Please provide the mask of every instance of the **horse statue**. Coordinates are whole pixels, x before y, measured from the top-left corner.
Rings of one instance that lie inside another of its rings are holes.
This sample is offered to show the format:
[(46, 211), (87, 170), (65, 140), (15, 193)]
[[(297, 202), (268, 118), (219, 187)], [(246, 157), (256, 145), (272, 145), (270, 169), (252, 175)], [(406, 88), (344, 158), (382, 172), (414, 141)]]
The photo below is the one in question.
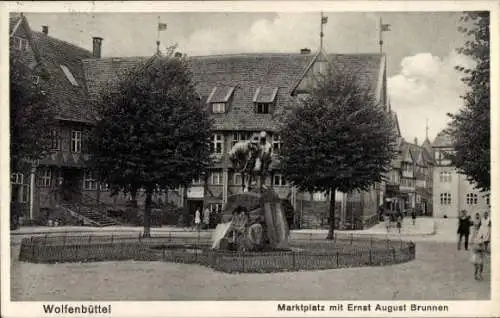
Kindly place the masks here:
[(267, 140), (267, 133), (263, 131), (259, 134), (254, 134), (249, 140), (237, 142), (232, 148), (229, 153), (229, 158), (235, 171), (242, 174), (242, 186), (243, 192), (248, 192), (253, 180), (258, 179), (258, 188), (264, 188), (265, 183), (271, 161), (271, 145)]

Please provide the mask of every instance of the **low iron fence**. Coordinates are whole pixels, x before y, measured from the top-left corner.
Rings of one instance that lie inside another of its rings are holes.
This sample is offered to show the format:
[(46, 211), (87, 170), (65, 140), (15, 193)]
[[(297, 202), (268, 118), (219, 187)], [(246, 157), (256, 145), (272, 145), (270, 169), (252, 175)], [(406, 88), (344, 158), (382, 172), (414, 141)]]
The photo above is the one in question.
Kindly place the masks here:
[(294, 239), (290, 241), (290, 250), (258, 252), (239, 252), (212, 250), (210, 244), (210, 236), (184, 237), (171, 234), (167, 236), (155, 236), (151, 238), (134, 237), (122, 235), (99, 235), (77, 236), (66, 235), (52, 236), (36, 236), (22, 240), (20, 249), (19, 260), (40, 263), (113, 261), (126, 260), (151, 261), (161, 261), (181, 263), (191, 263), (205, 265), (219, 271), (230, 272), (269, 272), (326, 269), (348, 267), (371, 266), (394, 264), (409, 261), (415, 258), (415, 243), (400, 240), (378, 239), (371, 237), (334, 237), (334, 240), (315, 239), (308, 237), (304, 239)]

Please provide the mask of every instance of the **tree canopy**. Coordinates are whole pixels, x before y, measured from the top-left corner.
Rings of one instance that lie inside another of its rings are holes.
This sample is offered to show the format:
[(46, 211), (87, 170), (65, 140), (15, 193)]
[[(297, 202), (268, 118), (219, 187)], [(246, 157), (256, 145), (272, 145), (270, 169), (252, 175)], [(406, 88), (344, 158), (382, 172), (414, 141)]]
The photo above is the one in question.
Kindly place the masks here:
[(47, 155), (51, 148), (52, 138), (50, 134), (51, 128), (54, 124), (54, 113), (50, 101), (48, 93), (44, 91), (44, 83), (48, 78), (44, 72), (39, 81), (34, 81), (35, 73), (27, 65), (22, 56), (18, 55), (15, 50), (11, 50), (10, 57), (10, 163), (12, 172), (18, 170), (23, 160), (31, 161), (38, 160)]
[(473, 68), (459, 66), (455, 67), (465, 75), (462, 79), (469, 89), (462, 97), (464, 103), (462, 108), (455, 114), (449, 114), (452, 120), (448, 127), (448, 131), (454, 140), (455, 152), (451, 157), (453, 164), (475, 184), (482, 191), (490, 191), (490, 65), (489, 12), (469, 12), (464, 14), (461, 20), (463, 24), (458, 30), (468, 38), (458, 52), (472, 59), (476, 63)]
[(362, 85), (356, 72), (339, 69), (330, 69), (325, 75), (321, 76), (308, 97), (303, 101), (301, 106), (293, 110), (286, 120), (280, 133), (283, 143), (281, 154), (281, 163), (285, 177), (302, 190), (311, 191), (323, 191), (331, 193), (330, 208), (330, 229), (328, 238), (332, 238), (335, 225), (335, 191), (349, 192), (357, 190), (367, 190), (377, 182), (383, 181), (383, 174), (390, 170), (390, 163), (395, 155), (395, 143), (396, 137), (393, 124), (383, 106), (377, 104), (370, 88)]
[(197, 177), (204, 172), (210, 163), (210, 151), (211, 123), (208, 112), (202, 106), (194, 87), (184, 58), (170, 56), (154, 56), (123, 76), (116, 85), (111, 85), (105, 89), (97, 105), (101, 111), (101, 119), (97, 124), (90, 139), (90, 148), (93, 155), (93, 163), (102, 181), (110, 184), (112, 188), (134, 193), (141, 188), (146, 191), (146, 198), (144, 218), (145, 236), (149, 235), (149, 211), (152, 193), (159, 188), (168, 189), (190, 184), (193, 178)]

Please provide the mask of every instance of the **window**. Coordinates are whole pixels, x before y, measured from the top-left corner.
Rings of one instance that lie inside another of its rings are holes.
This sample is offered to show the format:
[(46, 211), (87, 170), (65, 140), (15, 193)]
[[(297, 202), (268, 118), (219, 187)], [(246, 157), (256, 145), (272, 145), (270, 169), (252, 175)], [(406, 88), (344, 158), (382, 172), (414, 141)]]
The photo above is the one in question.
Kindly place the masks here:
[(79, 85), (71, 72), (68, 67), (64, 65), (60, 65), (61, 68), (66, 77), (70, 83), (74, 86), (79, 86)]
[(490, 196), (488, 196), (490, 195), (486, 196), (486, 203), (489, 207), (490, 203)]
[(13, 173), (11, 176), (11, 183), (14, 184), (23, 184), (24, 177), (22, 173)]
[(44, 188), (52, 187), (51, 186), (51, 171), (50, 167), (43, 167), (45, 168), (41, 168), (40, 171), (38, 181), (38, 186)]
[(440, 196), (440, 204), (443, 205), (450, 205), (451, 203), (451, 194), (449, 193), (441, 193)]
[(278, 186), (284, 186), (288, 183), (286, 183), (286, 179), (280, 174), (275, 174), (273, 178), (273, 185)]
[(53, 129), (51, 132), (51, 137), (52, 141), (51, 148), (53, 150), (60, 150), (61, 146), (61, 141), (59, 136), (59, 132), (57, 129)]
[(16, 37), (16, 35), (13, 39), (14, 48), (17, 50), (22, 51), (27, 51), (28, 49), (28, 40), (20, 37)]
[(212, 172), (210, 180), (211, 184), (215, 185), (219, 185), (223, 184), (222, 172)]
[(82, 148), (82, 132), (80, 131), (72, 131), (71, 144), (71, 151), (74, 153), (80, 153)]
[(20, 186), (19, 191), (19, 196), (18, 196), (20, 204), (21, 203), (25, 203), (29, 201), (29, 186), (28, 184), (24, 184)]
[(469, 205), (477, 204), (478, 198), (477, 194), (473, 193), (468, 193), (466, 196), (466, 203)]
[(226, 103), (212, 103), (212, 112), (215, 113), (225, 113), (226, 111)]
[(97, 185), (98, 183), (96, 179), (95, 174), (93, 171), (89, 170), (85, 170), (84, 173), (84, 182), (83, 186), (84, 190), (97, 190)]
[(325, 192), (314, 192), (313, 195), (313, 201), (325, 201), (327, 200), (327, 196)]
[(440, 182), (447, 183), (451, 182), (452, 179), (451, 172), (447, 171), (444, 171), (440, 172)]
[(279, 154), (279, 152), (281, 149), (283, 145), (283, 144), (279, 135), (273, 135), (272, 138), (272, 154)]
[(202, 185), (204, 183), (201, 177), (199, 176), (195, 178), (192, 181), (192, 185)]
[(110, 187), (109, 183), (100, 183), (100, 190), (103, 191), (109, 191)]
[(264, 114), (268, 114), (270, 109), (270, 104), (268, 103), (256, 103), (256, 113)]
[(213, 134), (212, 141), (212, 153), (216, 154), (217, 155), (222, 155), (223, 151), (223, 135), (219, 133), (215, 133), (217, 134)]
[(234, 132), (233, 135), (232, 146), (233, 146), (237, 143), (241, 141), (244, 141), (249, 140), (250, 136), (250, 133), (246, 132)]
[(220, 203), (211, 203), (209, 206), (210, 212), (213, 213), (221, 213), (222, 211), (222, 207), (224, 206)]
[(242, 185), (242, 175), (239, 173), (235, 173), (233, 177), (233, 184), (236, 185)]

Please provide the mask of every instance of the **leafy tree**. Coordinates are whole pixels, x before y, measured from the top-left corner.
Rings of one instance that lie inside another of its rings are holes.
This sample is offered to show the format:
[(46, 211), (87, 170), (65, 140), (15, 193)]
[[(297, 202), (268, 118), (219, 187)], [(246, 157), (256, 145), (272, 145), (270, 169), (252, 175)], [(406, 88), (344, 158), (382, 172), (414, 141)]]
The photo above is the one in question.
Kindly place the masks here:
[(453, 164), (471, 181), (475, 183), (477, 188), (483, 191), (490, 191), (490, 52), (489, 25), (490, 21), (489, 12), (469, 12), (464, 14), (461, 20), (465, 26), (459, 27), (459, 31), (469, 37), (465, 42), (463, 47), (458, 49), (458, 52), (472, 59), (476, 63), (473, 68), (459, 66), (455, 67), (466, 75), (462, 81), (468, 86), (468, 90), (463, 97), (464, 106), (455, 114), (448, 114), (452, 120), (447, 128), (454, 141), (455, 152), (451, 157)]
[(383, 174), (390, 170), (390, 163), (395, 155), (395, 135), (392, 123), (381, 105), (377, 105), (369, 87), (363, 86), (355, 72), (351, 72), (341, 69), (330, 69), (325, 75), (320, 76), (310, 95), (303, 101), (301, 106), (291, 111), (280, 133), (283, 143), (281, 158), (282, 169), (286, 178), (303, 191), (324, 191), (330, 194), (329, 223), (328, 239), (333, 239), (335, 224), (335, 191), (349, 192), (357, 190), (367, 190), (374, 184), (383, 180)]
[(10, 166), (12, 171), (16, 171), (20, 169), (23, 161), (29, 162), (41, 159), (50, 151), (52, 139), (49, 133), (40, 133), (46, 131), (51, 131), (50, 128), (55, 124), (54, 119), (54, 109), (51, 104), (49, 96), (44, 90), (43, 86), (48, 77), (46, 73), (42, 73), (41, 79), (37, 85), (33, 80), (34, 73), (27, 65), (23, 57), (18, 55), (15, 50), (11, 50), (10, 57)]
[(152, 194), (160, 188), (167, 189), (189, 185), (192, 179), (205, 171), (210, 162), (210, 149), (211, 123), (208, 112), (202, 108), (188, 70), (185, 58), (169, 55), (165, 57), (156, 55), (128, 73), (117, 83), (103, 90), (98, 106), (101, 111), (101, 119), (97, 124), (90, 138), (90, 148), (93, 155), (92, 164), (96, 169), (102, 181), (110, 184), (112, 188), (135, 194), (140, 189), (145, 190), (144, 237), (150, 237), (150, 221)]

